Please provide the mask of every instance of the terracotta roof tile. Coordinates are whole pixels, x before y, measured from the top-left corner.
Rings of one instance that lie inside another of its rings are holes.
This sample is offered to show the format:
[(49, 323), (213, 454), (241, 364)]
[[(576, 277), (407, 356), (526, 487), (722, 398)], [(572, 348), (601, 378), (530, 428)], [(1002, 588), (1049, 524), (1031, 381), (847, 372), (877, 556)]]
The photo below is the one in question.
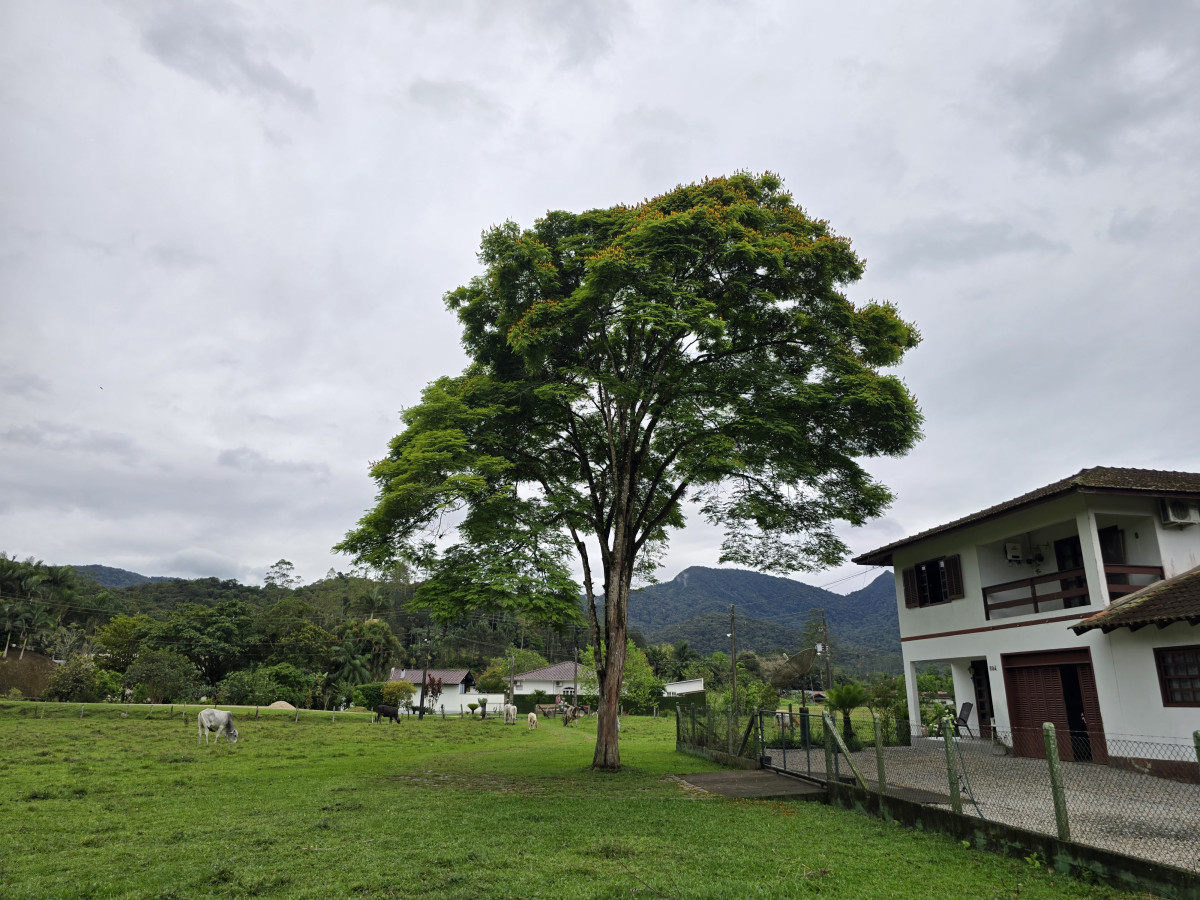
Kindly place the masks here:
[(1200, 496), (1200, 473), (1105, 467), (1093, 467), (1015, 498), (945, 524), (927, 530), (856, 557), (853, 561), (862, 565), (892, 565), (892, 551), (925, 539), (1073, 492), (1128, 493), (1150, 494), (1154, 496)]
[(1188, 621), (1194, 625), (1200, 624), (1200, 565), (1171, 578), (1154, 583), (1115, 601), (1104, 610), (1071, 627), (1078, 635), (1099, 627), (1106, 633), (1120, 627), (1138, 628), (1150, 624), (1165, 625), (1180, 621)]

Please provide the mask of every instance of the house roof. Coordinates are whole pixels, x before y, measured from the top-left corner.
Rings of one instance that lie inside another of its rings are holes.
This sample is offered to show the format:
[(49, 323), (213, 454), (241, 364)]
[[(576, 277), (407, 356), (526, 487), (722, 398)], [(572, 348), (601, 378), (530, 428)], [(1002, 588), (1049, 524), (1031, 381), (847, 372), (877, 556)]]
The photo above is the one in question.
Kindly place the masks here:
[(1127, 627), (1133, 630), (1152, 624), (1163, 627), (1178, 621), (1187, 621), (1194, 626), (1200, 624), (1200, 565), (1171, 578), (1156, 582), (1116, 600), (1104, 610), (1070, 627), (1079, 635), (1099, 627), (1106, 633), (1118, 628)]
[[(461, 684), (468, 680), (470, 676), (469, 669), (435, 669), (431, 668), (427, 670), (428, 676), (442, 681), (444, 685), (452, 685)], [(388, 681), (407, 681), (416, 685), (420, 685), (422, 680), (422, 668), (416, 668), (406, 669), (402, 668), (393, 668)]]
[(972, 525), (1071, 493), (1114, 493), (1151, 495), (1157, 497), (1200, 497), (1200, 473), (1105, 467), (1093, 467), (1010, 500), (895, 542), (856, 557), (853, 562), (863, 565), (891, 565), (893, 551), (920, 541), (967, 526)]
[[(570, 681), (576, 677), (576, 664), (572, 661), (567, 661), (515, 675), (514, 680)], [(579, 677), (586, 677), (592, 674), (591, 670), (583, 666), (578, 666)]]

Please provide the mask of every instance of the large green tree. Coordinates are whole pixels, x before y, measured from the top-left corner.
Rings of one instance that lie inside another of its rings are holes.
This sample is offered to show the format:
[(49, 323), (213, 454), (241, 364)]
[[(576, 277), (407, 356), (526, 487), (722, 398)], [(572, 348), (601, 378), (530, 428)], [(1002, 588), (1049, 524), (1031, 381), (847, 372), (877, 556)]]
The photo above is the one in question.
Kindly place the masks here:
[(486, 271), (445, 298), (459, 317), (470, 364), (462, 375), (432, 382), (419, 404), (403, 412), (405, 428), (371, 472), (379, 487), (377, 503), (337, 548), (381, 569), (404, 557), (427, 576), (414, 598), (444, 620), (479, 609), (525, 609), (546, 619), (568, 619), (576, 606), (567, 557), (574, 550), (581, 573), (601, 698), (594, 767), (620, 767), (616, 714), (625, 664), (628, 596), (635, 575), (652, 567), (672, 528), (683, 526), (683, 501), (697, 500), (705, 517), (727, 529), (721, 559), (754, 568), (785, 572), (823, 568), (843, 560), (846, 548), (833, 529), (838, 519), (859, 525), (888, 506), (891, 494), (859, 465), (861, 458), (905, 453), (919, 436), (920, 414), (900, 380), (880, 373), (918, 343), (918, 332), (887, 303), (853, 304), (842, 291), (864, 271), (849, 242), (795, 204), (777, 176), (741, 174), (681, 187), (642, 203), (576, 214), (552, 211), (527, 231), (510, 222), (484, 233), (480, 258)]

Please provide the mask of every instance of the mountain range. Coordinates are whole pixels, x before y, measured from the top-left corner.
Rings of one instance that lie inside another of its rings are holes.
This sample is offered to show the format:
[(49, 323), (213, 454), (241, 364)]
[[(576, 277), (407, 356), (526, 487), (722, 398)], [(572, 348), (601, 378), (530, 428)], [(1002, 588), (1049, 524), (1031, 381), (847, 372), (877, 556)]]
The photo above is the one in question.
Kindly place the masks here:
[(630, 594), (629, 626), (640, 629), (649, 644), (687, 642), (690, 648), (706, 654), (719, 650), (729, 653), (730, 605), (735, 607), (736, 630), (739, 653), (746, 650), (794, 652), (802, 647), (803, 631), (814, 609), (824, 609), (839, 665), (861, 674), (901, 671), (901, 652), (894, 578), (886, 571), (862, 589), (843, 595), (789, 579), (744, 570), (690, 567), (670, 581), (649, 586)]
[(146, 576), (127, 570), (95, 564), (71, 566), (76, 572), (91, 578), (103, 586), (111, 588), (123, 588), (146, 583), (153, 583), (179, 580), (163, 576)]
[[(690, 567), (670, 581), (654, 584), (630, 593), (628, 626), (639, 630), (649, 644), (686, 642), (691, 649), (706, 655), (718, 650), (729, 653), (730, 605), (735, 607), (738, 652), (753, 650), (762, 653), (781, 650), (790, 654), (813, 642), (803, 632), (814, 610), (824, 609), (838, 667), (859, 675), (881, 672), (900, 673), (901, 653), (894, 579), (890, 572), (882, 573), (862, 589), (843, 595), (790, 579), (743, 570)], [(149, 577), (121, 569), (97, 565), (74, 566), (75, 570), (109, 588), (125, 588), (147, 583), (179, 580), (160, 576)]]

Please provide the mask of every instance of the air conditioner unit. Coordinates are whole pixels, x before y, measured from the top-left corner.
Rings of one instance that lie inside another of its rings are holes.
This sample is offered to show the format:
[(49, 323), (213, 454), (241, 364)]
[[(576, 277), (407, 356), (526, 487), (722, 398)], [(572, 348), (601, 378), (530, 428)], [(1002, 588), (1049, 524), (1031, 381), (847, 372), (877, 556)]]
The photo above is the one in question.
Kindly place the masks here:
[(1190, 525), (1200, 524), (1200, 505), (1193, 501), (1178, 499), (1161, 499), (1160, 504), (1160, 513), (1163, 524), (1172, 527), (1184, 527)]

